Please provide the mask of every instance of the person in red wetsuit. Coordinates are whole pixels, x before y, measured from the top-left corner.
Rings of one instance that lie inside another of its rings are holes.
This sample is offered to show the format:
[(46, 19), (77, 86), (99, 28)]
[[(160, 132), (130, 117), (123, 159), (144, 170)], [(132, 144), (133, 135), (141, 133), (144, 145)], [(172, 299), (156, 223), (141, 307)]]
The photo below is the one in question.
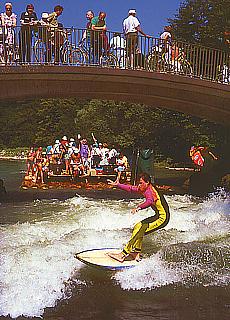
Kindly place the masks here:
[(125, 190), (129, 192), (138, 192), (143, 194), (146, 200), (131, 211), (133, 214), (137, 212), (146, 208), (151, 207), (155, 211), (155, 215), (149, 217), (139, 222), (135, 225), (130, 239), (121, 252), (117, 254), (113, 253), (107, 253), (110, 257), (121, 262), (123, 262), (126, 258), (126, 257), (130, 256), (134, 259), (139, 260), (142, 247), (143, 237), (146, 235), (164, 227), (168, 224), (170, 216), (169, 209), (168, 205), (164, 197), (158, 193), (157, 189), (151, 183), (151, 178), (148, 174), (144, 173), (140, 175), (140, 181), (138, 186), (134, 186), (130, 185), (122, 184), (116, 181), (114, 182), (109, 179), (109, 184), (116, 186), (120, 189)]
[(196, 166), (198, 171), (200, 171), (202, 167), (204, 167), (205, 164), (207, 167), (207, 162), (210, 162), (209, 159), (214, 160), (218, 160), (218, 158), (210, 151), (208, 147), (198, 146), (192, 146), (190, 149), (189, 154), (192, 160)]

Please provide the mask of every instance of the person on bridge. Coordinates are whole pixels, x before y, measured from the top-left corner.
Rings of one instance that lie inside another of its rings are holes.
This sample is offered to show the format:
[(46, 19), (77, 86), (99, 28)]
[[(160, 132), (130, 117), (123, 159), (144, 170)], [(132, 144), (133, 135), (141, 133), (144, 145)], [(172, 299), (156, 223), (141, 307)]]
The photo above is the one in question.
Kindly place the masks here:
[(87, 47), (89, 61), (87, 62), (91, 63), (92, 55), (91, 37), (92, 35), (92, 20), (94, 17), (94, 12), (92, 10), (88, 10), (86, 13), (87, 22), (86, 27), (86, 29), (83, 33), (82, 40), (81, 38), (80, 45), (82, 45), (84, 41), (85, 43), (86, 41), (86, 49)]
[(106, 17), (106, 13), (104, 12), (100, 12), (98, 16), (93, 18), (91, 22), (93, 31), (92, 34), (92, 43), (94, 61), (92, 62), (96, 63), (100, 62), (100, 59), (102, 55), (103, 49), (106, 54), (109, 49), (108, 39), (106, 33), (107, 28), (105, 19)]
[(165, 54), (166, 61), (169, 61), (171, 59), (172, 39), (172, 33), (171, 35), (172, 27), (170, 26), (166, 26), (164, 27), (164, 31), (160, 36), (160, 47)]
[(170, 216), (169, 209), (168, 205), (165, 199), (157, 190), (151, 183), (151, 177), (145, 173), (140, 174), (140, 181), (138, 186), (127, 185), (125, 184), (121, 184), (117, 181), (114, 182), (108, 179), (109, 184), (123, 190), (130, 192), (135, 192), (143, 194), (145, 198), (145, 201), (137, 206), (137, 207), (131, 210), (133, 214), (141, 210), (151, 207), (155, 211), (155, 215), (149, 217), (137, 223), (134, 227), (132, 235), (130, 239), (121, 252), (117, 254), (111, 253), (108, 254), (110, 257), (121, 262), (125, 261), (126, 257), (130, 257), (136, 260), (140, 260), (140, 255), (142, 248), (143, 237), (148, 234), (158, 230), (164, 227), (168, 224)]
[(126, 67), (125, 66), (126, 50), (126, 42), (124, 38), (122, 37), (120, 33), (115, 32), (113, 35), (113, 36), (110, 41), (110, 47), (113, 51), (113, 52), (117, 58), (119, 66), (122, 68)]
[(31, 63), (31, 53), (32, 39), (33, 33), (35, 29), (34, 29), (38, 21), (37, 15), (35, 11), (34, 12), (34, 8), (33, 4), (28, 4), (26, 8), (26, 11), (21, 14), (21, 20), (20, 18), (21, 25), (21, 29), (19, 35), (20, 51), (21, 55), (21, 59), (23, 63), (28, 62), (26, 63)]
[(52, 45), (52, 50), (54, 54), (54, 62), (55, 64), (59, 64), (60, 60), (60, 50), (64, 40), (63, 37), (63, 25), (58, 23), (58, 18), (63, 12), (63, 7), (59, 5), (58, 5), (54, 7), (54, 12), (50, 13), (47, 19), (47, 23), (48, 22), (51, 29), (51, 34), (50, 36), (52, 40), (53, 46)]
[(136, 16), (136, 10), (134, 9), (130, 9), (128, 13), (128, 17), (123, 21), (123, 26), (124, 32), (126, 36), (126, 40), (127, 60), (128, 58), (127, 65), (134, 69), (134, 57), (136, 53), (136, 50), (138, 46), (138, 33), (140, 33), (145, 37), (151, 37), (147, 35), (141, 30), (140, 23)]
[(17, 23), (17, 16), (12, 11), (12, 4), (9, 2), (8, 1), (5, 5), (5, 12), (1, 13), (0, 19), (1, 17), (1, 23), (2, 27), (5, 27), (4, 33), (5, 35), (4, 43), (10, 45), (14, 44), (14, 33), (13, 28), (16, 27)]
[(12, 4), (8, 1), (5, 5), (5, 12), (1, 13), (0, 18), (0, 24), (3, 28), (2, 27), (2, 31), (0, 34), (0, 63), (6, 63), (4, 62), (10, 63), (12, 59), (12, 54), (9, 54), (7, 47), (9, 47), (13, 48), (15, 41), (14, 26), (15, 28), (17, 23), (16, 21), (17, 17), (12, 11)]

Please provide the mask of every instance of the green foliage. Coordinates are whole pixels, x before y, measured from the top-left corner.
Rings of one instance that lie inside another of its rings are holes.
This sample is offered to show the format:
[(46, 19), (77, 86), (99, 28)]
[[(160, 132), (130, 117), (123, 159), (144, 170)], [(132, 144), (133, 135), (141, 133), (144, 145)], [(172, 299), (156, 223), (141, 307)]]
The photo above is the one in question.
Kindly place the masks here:
[(225, 49), (229, 49), (224, 37), (224, 32), (229, 31), (230, 27), (230, 4), (229, 0), (185, 0), (181, 5), (174, 19), (168, 19), (170, 24), (173, 26), (174, 34), (175, 38), (192, 43), (199, 43), (203, 45), (210, 46), (217, 48)]
[(176, 162), (180, 162), (188, 160), (188, 151), (191, 145), (202, 144), (211, 147), (218, 154), (228, 152), (227, 146), (229, 142), (229, 130), (216, 124), (180, 113), (167, 110), (139, 104), (130, 104), (121, 102), (93, 100), (89, 101), (81, 101), (74, 99), (50, 99), (46, 100), (12, 103), (1, 103), (0, 108), (0, 144), (1, 148), (28, 147), (31, 145), (42, 146), (53, 144), (56, 139), (60, 139), (64, 135), (76, 138), (77, 134), (81, 133), (82, 137), (88, 138), (90, 143), (92, 143), (91, 133), (93, 132), (98, 141), (116, 145), (116, 146), (126, 150), (132, 150), (137, 147), (149, 147), (154, 149), (154, 153), (159, 156), (161, 160), (169, 158)]

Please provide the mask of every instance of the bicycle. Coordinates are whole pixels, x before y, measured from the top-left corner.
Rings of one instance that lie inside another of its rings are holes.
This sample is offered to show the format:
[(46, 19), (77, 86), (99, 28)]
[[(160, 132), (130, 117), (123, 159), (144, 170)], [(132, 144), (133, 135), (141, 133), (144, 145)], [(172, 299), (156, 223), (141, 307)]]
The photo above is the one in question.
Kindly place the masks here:
[(188, 76), (191, 76), (193, 74), (193, 70), (190, 62), (186, 59), (184, 51), (182, 48), (178, 48), (179, 53), (176, 56), (173, 64), (175, 72), (181, 74)]
[[(83, 41), (80, 41), (78, 45), (79, 46), (75, 48), (73, 54), (75, 55), (76, 59), (78, 65), (90, 65), (92, 61), (94, 61), (93, 53), (90, 47), (88, 50), (87, 48), (84, 44)], [(99, 59), (99, 66), (104, 67), (117, 67), (118, 63), (117, 57), (115, 56), (111, 50), (107, 51), (103, 50), (102, 54)]]
[(102, 53), (102, 55), (100, 57), (99, 65), (102, 67), (110, 67), (114, 68), (118, 67), (118, 60), (117, 58), (110, 50), (106, 52), (105, 49)]
[[(46, 31), (42, 34), (46, 36), (41, 37), (41, 32), (36, 35), (37, 38), (34, 44), (34, 54), (36, 62), (41, 63), (48, 63), (53, 64), (61, 62), (62, 64), (71, 65), (79, 65), (79, 52), (77, 48), (69, 41), (68, 37), (72, 33), (67, 30), (53, 30), (41, 28)], [(60, 61), (56, 61), (55, 55), (57, 48), (61, 54), (58, 54)]]
[(1, 37), (0, 46), (0, 64), (3, 65), (7, 65), (18, 64), (20, 59), (19, 56), (19, 49), (17, 45), (16, 45), (14, 41), (15, 39), (14, 30), (11, 28), (7, 28), (5, 31), (4, 36)]
[(155, 46), (151, 48), (151, 52), (147, 55), (146, 62), (148, 71), (167, 72), (171, 72), (174, 70), (173, 66), (169, 61), (168, 57), (166, 56), (166, 52), (159, 46)]
[(51, 62), (52, 58), (53, 57), (50, 57), (48, 58), (48, 51), (50, 51), (50, 56), (51, 56), (51, 46), (52, 44), (50, 34), (50, 30), (46, 27), (42, 26), (38, 26), (38, 31), (33, 33), (34, 41), (33, 50), (35, 61), (41, 64), (50, 60), (49, 62)]
[(147, 67), (149, 71), (153, 71), (171, 73), (177, 73), (189, 76), (191, 76), (193, 73), (192, 67), (189, 61), (185, 58), (185, 54), (182, 48), (177, 48), (176, 46), (172, 46), (171, 50), (167, 52), (166, 52), (160, 47), (154, 46), (156, 47), (153, 47), (150, 53), (147, 57)]
[(224, 66), (218, 65), (217, 72), (216, 81), (224, 84), (230, 84), (230, 69), (226, 64), (222, 65)]
[(79, 42), (78, 46), (74, 48), (75, 49), (71, 51), (73, 52), (70, 52), (71, 57), (70, 60), (76, 65), (80, 65), (80, 66), (89, 64), (90, 61), (88, 51), (86, 47), (83, 42)]
[(69, 42), (68, 35), (71, 35), (71, 32), (67, 32), (64, 42), (60, 49), (61, 51), (61, 59), (63, 64), (73, 65), (77, 66), (81, 66), (87, 64), (89, 59), (86, 47), (81, 43), (77, 46), (70, 41)]

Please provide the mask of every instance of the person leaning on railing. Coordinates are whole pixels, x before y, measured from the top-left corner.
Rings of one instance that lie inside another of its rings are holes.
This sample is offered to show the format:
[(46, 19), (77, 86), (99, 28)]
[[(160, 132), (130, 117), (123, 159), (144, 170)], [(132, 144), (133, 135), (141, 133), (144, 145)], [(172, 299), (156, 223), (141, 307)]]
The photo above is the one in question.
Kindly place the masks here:
[(91, 43), (93, 50), (93, 57), (94, 63), (98, 63), (102, 54), (102, 53), (103, 48), (105, 52), (107, 52), (109, 48), (108, 39), (106, 33), (107, 28), (105, 19), (106, 17), (106, 13), (104, 12), (100, 12), (98, 16), (93, 18), (91, 22), (92, 28), (93, 33), (92, 31)]
[(132, 68), (134, 67), (134, 63), (135, 59), (134, 60), (135, 55), (138, 45), (138, 33), (142, 34), (145, 37), (150, 37), (143, 32), (140, 26), (140, 22), (139, 21), (136, 17), (136, 10), (134, 9), (130, 9), (128, 13), (128, 17), (123, 21), (123, 26), (124, 32), (126, 36), (126, 41), (127, 49), (126, 47), (127, 53), (127, 59), (128, 57), (127, 65)]
[(21, 60), (23, 63), (28, 62), (26, 63), (31, 63), (31, 55), (32, 39), (33, 31), (35, 30), (35, 26), (37, 25), (38, 20), (33, 4), (28, 4), (26, 8), (26, 11), (21, 14), (21, 20), (20, 18), (21, 25), (21, 29), (19, 35), (20, 48)]
[(54, 12), (50, 13), (47, 19), (47, 23), (48, 22), (50, 26), (52, 45), (53, 43), (52, 49), (52, 53), (54, 53), (54, 62), (55, 64), (59, 64), (60, 60), (60, 48), (63, 43), (63, 35), (62, 31), (63, 27), (62, 25), (58, 23), (58, 17), (62, 14), (63, 10), (63, 7), (59, 5), (58, 5), (54, 7)]
[(49, 14), (45, 12), (43, 12), (41, 18), (38, 23), (38, 32), (39, 40), (42, 41), (45, 51), (45, 62), (50, 62), (51, 60), (51, 44), (50, 33), (50, 29), (48, 19)]

